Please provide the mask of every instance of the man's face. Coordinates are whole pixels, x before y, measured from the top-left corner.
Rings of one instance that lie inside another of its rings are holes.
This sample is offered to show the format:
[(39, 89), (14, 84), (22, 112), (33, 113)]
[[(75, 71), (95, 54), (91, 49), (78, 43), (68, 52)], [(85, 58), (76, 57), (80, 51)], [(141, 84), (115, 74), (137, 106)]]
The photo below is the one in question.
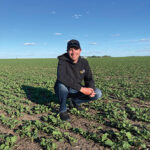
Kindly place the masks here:
[(75, 48), (70, 48), (68, 51), (69, 57), (72, 59), (73, 63), (77, 63), (81, 52), (81, 50), (82, 49), (78, 48), (73, 47)]

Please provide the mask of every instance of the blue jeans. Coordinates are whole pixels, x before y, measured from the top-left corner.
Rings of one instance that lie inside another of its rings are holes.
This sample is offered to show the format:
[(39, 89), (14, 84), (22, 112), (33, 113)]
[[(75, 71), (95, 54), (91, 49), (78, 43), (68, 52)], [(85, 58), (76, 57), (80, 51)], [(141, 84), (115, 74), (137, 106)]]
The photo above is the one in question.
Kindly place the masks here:
[(59, 82), (57, 83), (56, 83), (55, 87), (54, 87), (56, 95), (58, 98), (60, 103), (60, 107), (59, 111), (62, 112), (66, 112), (67, 110), (66, 102), (67, 98), (72, 98), (75, 103), (75, 104), (80, 105), (81, 103), (85, 103), (91, 101), (99, 99), (102, 95), (102, 93), (97, 87), (95, 90), (96, 95), (94, 97), (90, 97), (81, 93), (81, 92), (75, 90), (71, 88), (66, 87), (65, 85)]

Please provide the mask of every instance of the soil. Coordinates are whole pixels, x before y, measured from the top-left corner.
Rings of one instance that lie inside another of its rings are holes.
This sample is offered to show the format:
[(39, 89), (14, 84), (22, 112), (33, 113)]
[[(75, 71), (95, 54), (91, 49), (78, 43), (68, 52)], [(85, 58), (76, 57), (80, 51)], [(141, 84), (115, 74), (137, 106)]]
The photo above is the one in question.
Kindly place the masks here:
[[(105, 148), (97, 143), (93, 143), (95, 142), (91, 140), (86, 140), (85, 138), (80, 135), (76, 134), (72, 132), (70, 132), (70, 135), (77, 139), (77, 143), (73, 145), (71, 145), (68, 141), (60, 142), (55, 141), (55, 142), (57, 145), (57, 150), (102, 150)], [(14, 132), (8, 128), (7, 128), (2, 125), (0, 125), (0, 133), (4, 133), (16, 135), (18, 137), (18, 140), (14, 147), (13, 145), (13, 147), (12, 150), (42, 150), (41, 145), (40, 147), (39, 143), (33, 142), (32, 144), (31, 140), (30, 140), (26, 138), (21, 138)], [(99, 126), (98, 122), (90, 121), (84, 118), (80, 118), (76, 116), (72, 115), (70, 115), (71, 121), (72, 122), (70, 122), (73, 128), (84, 128), (82, 129), (87, 130), (90, 132), (95, 132), (92, 126)], [(17, 120), (39, 120), (42, 114), (34, 115), (32, 116), (27, 114), (23, 114), (23, 117), (21, 117)], [(42, 136), (44, 135), (39, 135)], [(48, 134), (47, 136), (49, 136)]]
[[(60, 142), (56, 141), (54, 141), (57, 145), (57, 150), (108, 150), (108, 148), (104, 147), (98, 143), (95, 143), (94, 141), (87, 139), (86, 139), (82, 136), (73, 132), (74, 131), (60, 129), (62, 133), (63, 132), (69, 132), (70, 135), (77, 139), (77, 143), (72, 145), (72, 144), (67, 141)], [(108, 130), (117, 130), (101, 124), (99, 122), (88, 119), (81, 117), (76, 116), (69, 113), (71, 120), (70, 122), (73, 128), (82, 128), (82, 129), (92, 133), (98, 132), (97, 127), (101, 126), (103, 130), (103, 131)], [(18, 138), (18, 140), (12, 150), (43, 150), (39, 143), (35, 141), (33, 143), (27, 138), (21, 138), (12, 130), (0, 124), (0, 133), (4, 133), (16, 135)], [(46, 113), (45, 113), (34, 115), (29, 115), (25, 113), (23, 113), (23, 116), (18, 118), (18, 120), (40, 120), (41, 116), (46, 115), (48, 114)], [(144, 104), (139, 101), (136, 98), (134, 101), (133, 99), (133, 104), (137, 106), (140, 105), (141, 107), (141, 105), (145, 106), (150, 107), (150, 103), (148, 102), (144, 103)], [(41, 133), (40, 132), (39, 137), (46, 136), (44, 137), (49, 137), (51, 136), (45, 133)], [(93, 109), (89, 109), (88, 113), (95, 114), (96, 114), (96, 111)], [(132, 123), (138, 126), (140, 126), (141, 123), (139, 121), (137, 122), (133, 121)], [(0, 114), (3, 114), (7, 116), (8, 117), (6, 113), (1, 110), (0, 109)], [(120, 102), (117, 100), (111, 100), (114, 102)], [(144, 124), (148, 126), (148, 124), (146, 123)]]
[(22, 139), (18, 140), (18, 141), (15, 146), (14, 146), (12, 150), (42, 150), (42, 149), (39, 144), (34, 142), (33, 144), (30, 140), (26, 139)]

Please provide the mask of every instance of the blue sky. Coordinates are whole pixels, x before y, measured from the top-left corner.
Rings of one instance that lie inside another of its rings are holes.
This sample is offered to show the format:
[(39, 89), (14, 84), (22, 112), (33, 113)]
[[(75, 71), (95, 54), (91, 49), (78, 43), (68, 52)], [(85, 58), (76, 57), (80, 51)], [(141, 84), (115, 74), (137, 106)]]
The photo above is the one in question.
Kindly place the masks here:
[(115, 57), (134, 56), (150, 56), (150, 0), (0, 0), (0, 58), (54, 58), (66, 52), (66, 45), (68, 40), (73, 39), (79, 40), (82, 48), (81, 56), (90, 56), (95, 55), (100, 56), (107, 55)]

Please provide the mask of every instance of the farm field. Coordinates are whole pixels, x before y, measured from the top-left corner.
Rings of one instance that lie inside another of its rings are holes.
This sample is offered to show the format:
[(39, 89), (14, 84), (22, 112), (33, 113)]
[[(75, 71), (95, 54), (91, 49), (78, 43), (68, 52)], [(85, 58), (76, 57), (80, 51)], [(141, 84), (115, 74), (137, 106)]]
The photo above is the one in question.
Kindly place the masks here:
[(61, 150), (107, 150), (112, 149), (123, 150), (150, 149), (150, 56), (145, 57), (100, 58), (87, 58), (91, 67), (96, 87), (100, 88), (103, 94), (102, 98), (96, 101), (84, 104), (82, 105), (85, 111), (78, 111), (75, 109), (68, 110), (71, 118), (71, 122), (64, 122), (60, 120), (58, 112), (59, 106), (57, 98), (55, 96), (53, 87), (56, 79), (57, 67), (57, 59), (1, 59), (0, 62), (0, 150), (40, 150), (44, 149), (48, 150), (52, 150), (56, 149)]

